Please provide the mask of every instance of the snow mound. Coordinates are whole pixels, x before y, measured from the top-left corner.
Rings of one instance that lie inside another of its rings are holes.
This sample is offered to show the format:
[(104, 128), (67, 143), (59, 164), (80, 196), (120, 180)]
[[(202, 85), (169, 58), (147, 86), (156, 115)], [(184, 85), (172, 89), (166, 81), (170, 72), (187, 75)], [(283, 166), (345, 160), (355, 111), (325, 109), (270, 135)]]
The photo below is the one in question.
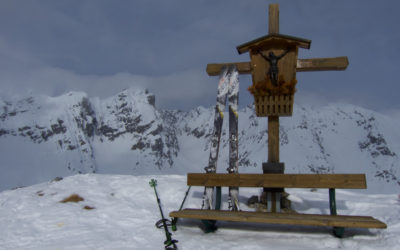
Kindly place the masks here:
[[(162, 249), (165, 238), (164, 231), (155, 227), (155, 223), (160, 217), (153, 189), (148, 184), (153, 177), (159, 182), (157, 188), (166, 216), (170, 211), (178, 209), (186, 190), (186, 177), (178, 175), (149, 176), (141, 176), (84, 174), (72, 176), (66, 178), (19, 189), (0, 192), (0, 249)], [(400, 203), (398, 195), (369, 195), (337, 190), (337, 205), (339, 214), (372, 216), (388, 224), (388, 228), (384, 230), (348, 229), (345, 233), (345, 238), (339, 239), (332, 236), (328, 228), (220, 222), (218, 232), (211, 234), (204, 234), (198, 226), (198, 221), (184, 220), (178, 221), (178, 231), (173, 232), (173, 238), (179, 240), (178, 249), (265, 249), (265, 245), (273, 249), (397, 249), (400, 244)], [(313, 192), (307, 189), (288, 189), (293, 207), (299, 212), (329, 214), (328, 191), (324, 189)], [(201, 187), (193, 187), (184, 207), (199, 208), (203, 191)], [(240, 189), (240, 205), (245, 208), (245, 202), (250, 195), (258, 194), (259, 189)], [(227, 199), (227, 190), (223, 190), (223, 200)]]

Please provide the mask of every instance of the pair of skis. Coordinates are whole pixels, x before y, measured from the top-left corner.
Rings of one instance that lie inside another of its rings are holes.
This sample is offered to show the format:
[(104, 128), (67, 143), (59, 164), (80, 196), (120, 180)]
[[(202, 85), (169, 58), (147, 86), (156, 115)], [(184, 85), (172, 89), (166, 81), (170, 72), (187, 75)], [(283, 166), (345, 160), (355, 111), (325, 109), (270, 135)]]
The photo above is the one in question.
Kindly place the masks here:
[[(238, 173), (238, 111), (237, 113), (238, 105), (239, 81), (239, 74), (235, 65), (231, 65), (223, 68), (221, 72), (218, 85), (217, 102), (215, 109), (215, 113), (213, 134), (211, 140), (211, 146), (208, 166), (205, 169), (206, 173), (216, 173), (219, 150), (225, 108), (227, 98), (229, 105), (229, 166), (227, 169), (228, 173)], [(229, 209), (233, 211), (239, 211), (238, 192), (238, 187), (229, 187)], [(213, 203), (214, 187), (206, 187), (204, 192), (202, 209), (214, 209)], [(219, 209), (220, 205), (220, 187), (217, 191), (217, 200), (215, 205), (215, 209)]]

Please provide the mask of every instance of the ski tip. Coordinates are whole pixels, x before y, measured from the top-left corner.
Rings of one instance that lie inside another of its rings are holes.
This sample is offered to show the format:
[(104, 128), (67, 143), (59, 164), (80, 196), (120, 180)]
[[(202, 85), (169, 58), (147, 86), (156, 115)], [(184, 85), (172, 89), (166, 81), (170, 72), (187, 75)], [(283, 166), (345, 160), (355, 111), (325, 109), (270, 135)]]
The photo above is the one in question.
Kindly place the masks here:
[(229, 66), (229, 70), (232, 72), (237, 71), (237, 66), (234, 64), (230, 64)]
[(226, 77), (229, 73), (230, 71), (230, 69), (229, 65), (224, 65), (221, 69), (220, 74), (220, 78)]

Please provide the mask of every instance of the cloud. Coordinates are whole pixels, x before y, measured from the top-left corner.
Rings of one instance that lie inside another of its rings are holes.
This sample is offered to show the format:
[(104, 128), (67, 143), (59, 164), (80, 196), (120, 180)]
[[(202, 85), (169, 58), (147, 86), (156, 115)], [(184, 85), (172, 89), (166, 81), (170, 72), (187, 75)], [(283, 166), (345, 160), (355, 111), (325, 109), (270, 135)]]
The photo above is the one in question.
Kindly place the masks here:
[[(156, 95), (156, 103), (161, 107), (186, 109), (200, 105), (209, 106), (215, 103), (216, 79), (207, 76), (204, 70), (206, 63), (218, 62), (248, 61), (248, 55), (238, 55), (235, 46), (267, 34), (267, 13), (269, 2), (264, 0), (222, 2), (216, 1), (185, 1), (181, 0), (161, 1), (89, 1), (41, 1), (37, 3), (26, 2), (22, 5), (14, 1), (0, 1), (0, 91), (11, 93), (31, 91), (54, 95), (71, 90), (83, 90), (91, 96), (108, 96), (128, 87), (147, 88)], [(345, 72), (326, 72), (298, 73), (299, 96), (303, 90), (337, 100), (343, 99), (376, 109), (399, 108), (397, 72), (400, 51), (397, 45), (400, 35), (397, 25), (400, 21), (398, 1), (387, 1), (383, 4), (378, 4), (374, 1), (364, 1), (361, 5), (356, 1), (341, 0), (311, 1), (277, 1), (280, 5), (280, 31), (285, 34), (312, 39), (311, 50), (300, 50), (299, 58), (349, 56), (350, 65)], [(241, 106), (253, 102), (246, 89), (251, 80), (244, 77), (246, 82), (241, 83)]]
[(134, 74), (127, 72), (119, 72), (112, 74), (83, 74), (64, 68), (52, 66), (41, 60), (31, 51), (10, 43), (0, 38), (0, 92), (3, 97), (12, 96), (21, 96), (35, 94), (41, 94), (51, 96), (57, 96), (69, 91), (84, 91), (90, 96), (107, 97), (115, 94), (126, 88), (143, 89), (147, 89), (156, 95), (156, 105), (161, 108), (187, 110), (200, 105), (204, 106), (208, 106), (215, 101), (216, 87), (216, 79), (207, 76), (203, 66), (202, 70), (196, 69), (188, 69), (180, 71), (172, 71), (171, 73), (160, 75), (146, 75)]
[(141, 89), (147, 89), (156, 95), (156, 105), (162, 108), (187, 110), (199, 105), (208, 106), (216, 91), (216, 84), (203, 72), (196, 70), (189, 70), (162, 76), (152, 76), (134, 75), (130, 73), (122, 72), (111, 75), (104, 76), (92, 75), (81, 75), (71, 71), (59, 68), (49, 67), (41, 67), (43, 68), (26, 69), (17, 75), (13, 74), (1, 74), (0, 77), (2, 95), (15, 96), (35, 94), (42, 94), (50, 96), (57, 96), (69, 91), (83, 91), (93, 97), (97, 96), (103, 98), (113, 95), (126, 88)]
[(398, 122), (400, 126), (400, 109), (389, 109), (387, 110), (386, 110), (382, 113), (388, 116), (393, 119), (396, 119)]
[(305, 90), (298, 90), (296, 94), (295, 93), (295, 98), (294, 100), (296, 104), (310, 106), (319, 106), (317, 107), (325, 106), (331, 103), (333, 101), (331, 100), (325, 96), (312, 92)]

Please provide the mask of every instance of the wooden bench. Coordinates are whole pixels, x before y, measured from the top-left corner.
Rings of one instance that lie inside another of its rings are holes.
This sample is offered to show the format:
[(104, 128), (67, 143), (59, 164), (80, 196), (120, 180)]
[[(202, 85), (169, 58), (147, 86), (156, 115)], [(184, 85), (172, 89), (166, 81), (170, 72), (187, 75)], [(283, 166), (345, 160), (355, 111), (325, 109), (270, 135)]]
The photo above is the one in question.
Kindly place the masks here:
[(210, 221), (211, 228), (216, 220), (221, 220), (226, 221), (249, 222), (280, 224), (305, 225), (312, 226), (331, 226), (336, 237), (343, 237), (344, 227), (367, 228), (387, 228), (386, 224), (370, 216), (357, 216), (337, 215), (336, 206), (335, 189), (339, 188), (344, 189), (367, 189), (365, 174), (211, 174), (188, 173), (187, 178), (187, 185), (192, 186), (227, 187), (231, 186), (238, 187), (282, 188), (325, 188), (329, 189), (329, 193), (330, 215), (262, 212), (238, 211), (207, 210), (197, 209), (186, 209), (171, 212), (169, 217), (178, 218), (186, 218), (199, 219), (206, 222)]

